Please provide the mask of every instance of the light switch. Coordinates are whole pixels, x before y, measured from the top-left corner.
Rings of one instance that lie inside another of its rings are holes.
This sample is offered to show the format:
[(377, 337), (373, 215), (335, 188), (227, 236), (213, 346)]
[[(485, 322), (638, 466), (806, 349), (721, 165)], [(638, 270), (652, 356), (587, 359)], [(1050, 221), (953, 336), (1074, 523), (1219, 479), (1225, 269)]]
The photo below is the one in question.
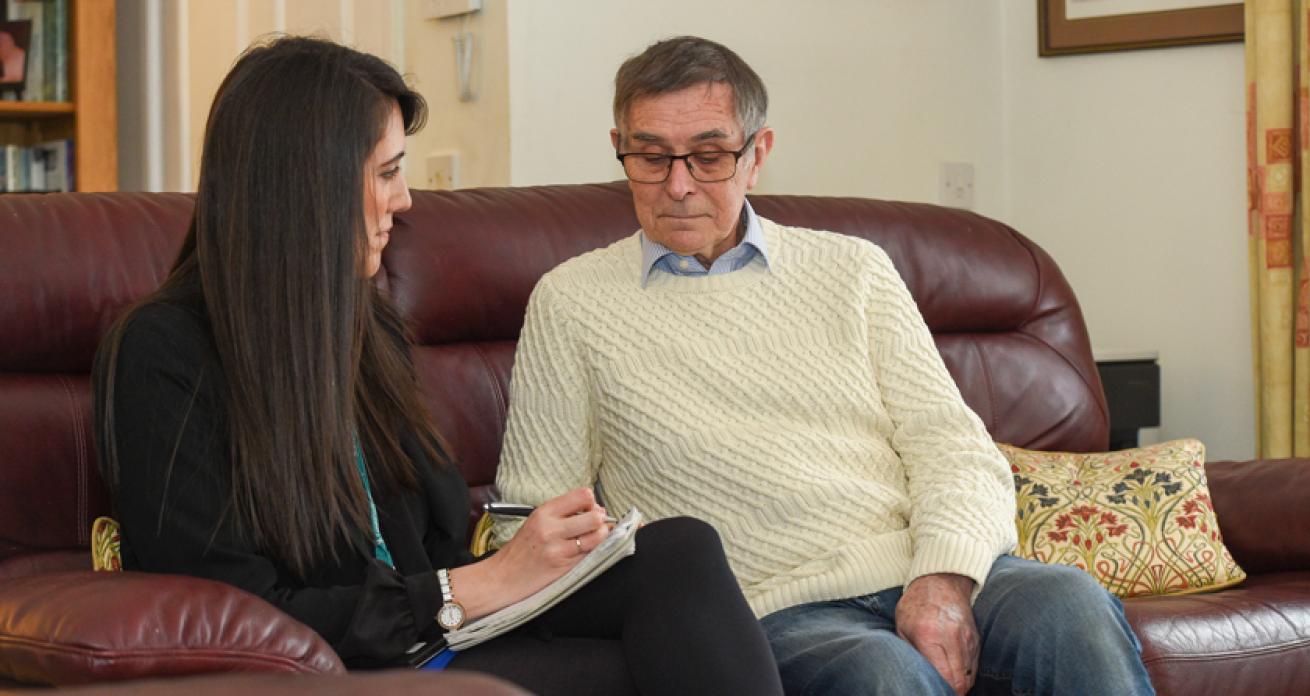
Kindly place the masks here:
[(458, 187), (458, 166), (459, 160), (458, 151), (453, 150), (431, 152), (426, 158), (425, 162), (427, 169), (427, 188), (434, 190), (452, 190)]
[(969, 210), (973, 209), (974, 201), (974, 167), (971, 163), (944, 162), (940, 164), (939, 200), (942, 205)]

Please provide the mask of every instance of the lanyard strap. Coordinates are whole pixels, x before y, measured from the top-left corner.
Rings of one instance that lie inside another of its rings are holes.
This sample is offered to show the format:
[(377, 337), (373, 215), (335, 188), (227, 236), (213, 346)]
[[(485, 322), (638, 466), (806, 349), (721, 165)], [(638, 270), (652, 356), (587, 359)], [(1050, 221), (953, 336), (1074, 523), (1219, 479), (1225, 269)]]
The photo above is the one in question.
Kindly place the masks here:
[(371, 491), (364, 455), (357, 434), (354, 440), (356, 462), (365, 490), (369, 506), (375, 557), (394, 569), (395, 565), (390, 552), (381, 534), (378, 515)]

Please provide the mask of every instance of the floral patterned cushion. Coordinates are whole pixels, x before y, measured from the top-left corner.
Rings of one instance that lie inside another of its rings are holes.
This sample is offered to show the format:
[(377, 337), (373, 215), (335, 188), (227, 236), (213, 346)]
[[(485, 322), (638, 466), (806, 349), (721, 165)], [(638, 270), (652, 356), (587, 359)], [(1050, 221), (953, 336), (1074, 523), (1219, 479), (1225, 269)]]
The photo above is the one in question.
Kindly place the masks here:
[(1203, 443), (1185, 438), (1143, 448), (1092, 454), (1031, 451), (1000, 444), (1000, 449), (1010, 462), (1016, 486), (1018, 542), (1017, 555), (1042, 562), (1072, 565), (1087, 571), (1111, 592), (1121, 597), (1204, 592), (1235, 585), (1247, 577), (1224, 546), (1206, 481)]
[(114, 519), (107, 517), (99, 517), (94, 520), (92, 528), (91, 541), (92, 564), (95, 571), (116, 572), (122, 570), (120, 547), (121, 540), (119, 526)]

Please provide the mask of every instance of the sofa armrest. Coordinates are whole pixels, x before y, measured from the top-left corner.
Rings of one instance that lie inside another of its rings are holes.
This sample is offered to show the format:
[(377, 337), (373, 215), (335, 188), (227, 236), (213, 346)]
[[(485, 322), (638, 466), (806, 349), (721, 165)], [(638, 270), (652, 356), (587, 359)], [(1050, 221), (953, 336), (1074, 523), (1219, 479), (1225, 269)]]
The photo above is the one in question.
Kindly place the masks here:
[(1206, 464), (1210, 491), (1225, 544), (1239, 564), (1249, 573), (1310, 570), (1310, 459), (1273, 459), (1248, 461), (1219, 461)]
[(24, 682), (61, 685), (226, 671), (245, 671), (340, 674), (346, 671), (334, 650), (311, 629), (257, 597), (223, 583), (183, 576), (127, 572), (111, 573), (83, 571), (30, 576), (0, 580), (0, 676)]

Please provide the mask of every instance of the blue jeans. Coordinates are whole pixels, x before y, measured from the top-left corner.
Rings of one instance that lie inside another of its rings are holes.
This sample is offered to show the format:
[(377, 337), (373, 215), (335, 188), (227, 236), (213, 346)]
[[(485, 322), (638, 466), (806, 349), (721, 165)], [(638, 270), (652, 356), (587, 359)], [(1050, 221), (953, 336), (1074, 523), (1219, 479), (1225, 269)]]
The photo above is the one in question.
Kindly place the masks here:
[[(1008, 694), (1115, 695), (1155, 694), (1140, 658), (1141, 647), (1124, 616), (1121, 602), (1079, 569), (1004, 556), (997, 558), (973, 607), (981, 644), (977, 678), (970, 694)], [(849, 694), (949, 695), (954, 693), (935, 668), (895, 632), (895, 610), (904, 588), (896, 587), (866, 596), (794, 606), (766, 616), (761, 620), (779, 667), (787, 695), (842, 696)]]

